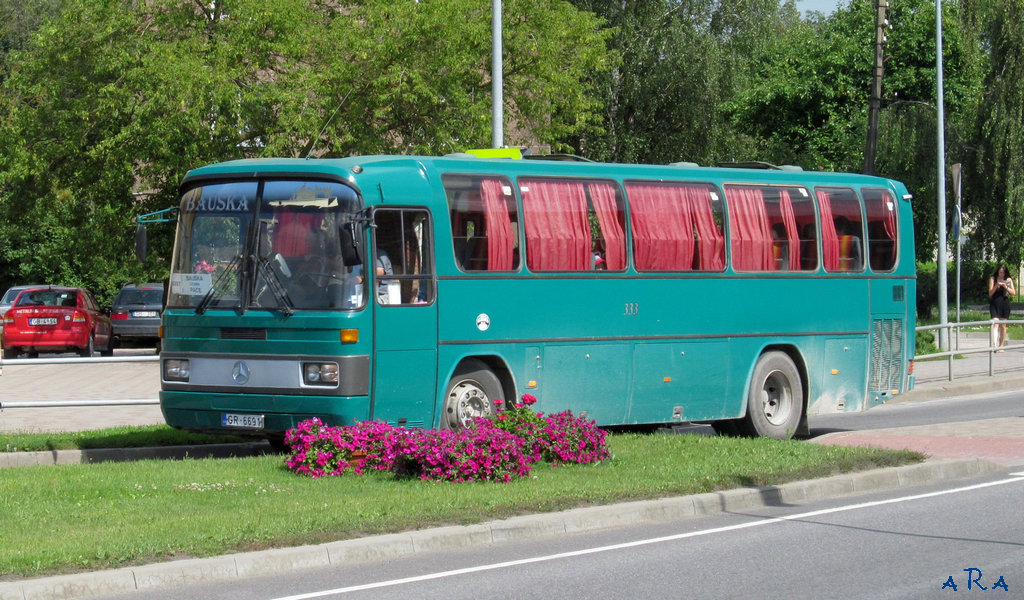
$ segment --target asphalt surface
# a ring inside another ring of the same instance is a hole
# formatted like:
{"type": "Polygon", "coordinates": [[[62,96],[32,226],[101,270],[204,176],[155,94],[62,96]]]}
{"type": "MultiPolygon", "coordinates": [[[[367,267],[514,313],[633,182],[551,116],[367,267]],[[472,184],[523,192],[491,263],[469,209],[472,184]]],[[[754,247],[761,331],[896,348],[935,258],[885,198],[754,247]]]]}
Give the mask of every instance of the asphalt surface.
{"type": "MultiPolygon", "coordinates": [[[[0,600],[56,600],[173,587],[204,581],[225,580],[323,566],[358,559],[382,559],[415,553],[687,517],[788,503],[796,504],[976,476],[1024,464],[1024,416],[976,421],[827,434],[813,439],[812,443],[913,449],[930,456],[924,463],[786,484],[768,488],[749,488],[532,515],[469,526],[446,527],[309,546],[160,563],[96,572],[0,583],[0,600]]],[[[59,380],[45,378],[44,366],[10,364],[0,377],[0,403],[78,399],[155,399],[159,388],[156,363],[117,364],[116,382],[109,377],[111,364],[75,365],[77,372],[59,380]],[[106,369],[104,376],[95,377],[92,369],[106,369]]],[[[910,402],[1011,390],[1024,389],[1024,346],[997,353],[967,354],[951,363],[956,378],[950,382],[948,360],[918,362],[915,366],[916,388],[890,402],[910,402]]],[[[0,414],[0,431],[86,430],[120,424],[154,424],[163,422],[157,405],[75,408],[73,419],[56,419],[51,408],[4,408],[0,414]]],[[[266,451],[264,443],[203,449],[189,448],[21,453],[0,453],[0,467],[162,457],[251,454],[266,451]]],[[[986,345],[982,339],[964,339],[959,347],[966,351],[986,345]]]]}

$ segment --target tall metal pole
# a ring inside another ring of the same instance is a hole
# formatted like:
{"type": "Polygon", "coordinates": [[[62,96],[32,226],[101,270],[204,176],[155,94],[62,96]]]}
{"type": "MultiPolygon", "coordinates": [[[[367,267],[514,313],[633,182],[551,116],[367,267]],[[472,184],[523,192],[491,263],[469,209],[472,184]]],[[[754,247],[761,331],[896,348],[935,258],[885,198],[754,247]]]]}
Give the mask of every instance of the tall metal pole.
{"type": "MultiPolygon", "coordinates": [[[[942,34],[942,0],[936,0],[936,53],[937,87],[937,120],[938,158],[937,163],[938,229],[938,249],[937,266],[940,322],[943,326],[948,323],[947,288],[947,259],[945,188],[944,115],[943,53],[942,34]]],[[[948,329],[942,327],[939,342],[941,351],[948,351],[948,329]]]]}
{"type": "Polygon", "coordinates": [[[501,0],[492,0],[492,148],[504,148],[503,119],[503,70],[502,47],[502,7],[501,0]]]}
{"type": "Polygon", "coordinates": [[[959,162],[951,166],[951,174],[953,182],[953,188],[955,207],[953,230],[956,246],[956,322],[961,322],[961,259],[962,219],[962,198],[961,194],[962,166],[959,162]]]}

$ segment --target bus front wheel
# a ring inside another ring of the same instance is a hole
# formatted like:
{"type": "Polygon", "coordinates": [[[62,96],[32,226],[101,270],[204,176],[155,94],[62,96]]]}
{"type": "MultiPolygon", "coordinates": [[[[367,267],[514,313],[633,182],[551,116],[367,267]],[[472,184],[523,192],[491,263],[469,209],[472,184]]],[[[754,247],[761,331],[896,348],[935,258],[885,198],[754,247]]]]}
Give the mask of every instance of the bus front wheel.
{"type": "Polygon", "coordinates": [[[495,401],[502,397],[502,388],[500,382],[493,372],[483,363],[477,360],[470,360],[460,365],[449,381],[444,401],[441,428],[455,430],[465,429],[471,425],[473,418],[492,416],[495,412],[495,401]]]}
{"type": "Polygon", "coordinates": [[[778,439],[790,439],[797,430],[803,408],[803,392],[799,372],[790,357],[782,351],[772,351],[764,354],[758,359],[748,391],[747,414],[742,422],[743,428],[748,435],[778,439]]]}

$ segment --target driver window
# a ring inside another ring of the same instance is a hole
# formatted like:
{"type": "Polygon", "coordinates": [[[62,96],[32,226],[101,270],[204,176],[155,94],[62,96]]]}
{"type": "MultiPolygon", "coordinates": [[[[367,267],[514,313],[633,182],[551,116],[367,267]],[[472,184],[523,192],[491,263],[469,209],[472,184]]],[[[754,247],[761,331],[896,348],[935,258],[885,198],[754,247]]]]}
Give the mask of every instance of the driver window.
{"type": "Polygon", "coordinates": [[[375,212],[376,229],[374,236],[373,254],[367,259],[373,263],[373,294],[380,305],[425,305],[433,302],[435,286],[432,269],[433,263],[431,230],[429,213],[421,209],[380,209],[375,212]]]}

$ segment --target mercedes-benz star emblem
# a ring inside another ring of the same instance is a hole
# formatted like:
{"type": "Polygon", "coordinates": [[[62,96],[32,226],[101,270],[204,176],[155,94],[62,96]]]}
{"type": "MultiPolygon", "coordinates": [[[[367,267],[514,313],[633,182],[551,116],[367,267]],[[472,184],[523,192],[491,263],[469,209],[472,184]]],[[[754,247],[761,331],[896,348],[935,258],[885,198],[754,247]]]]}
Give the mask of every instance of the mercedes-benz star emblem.
{"type": "Polygon", "coordinates": [[[250,370],[247,364],[243,361],[237,361],[234,365],[232,371],[232,378],[237,384],[242,385],[248,382],[250,375],[250,370]]]}

